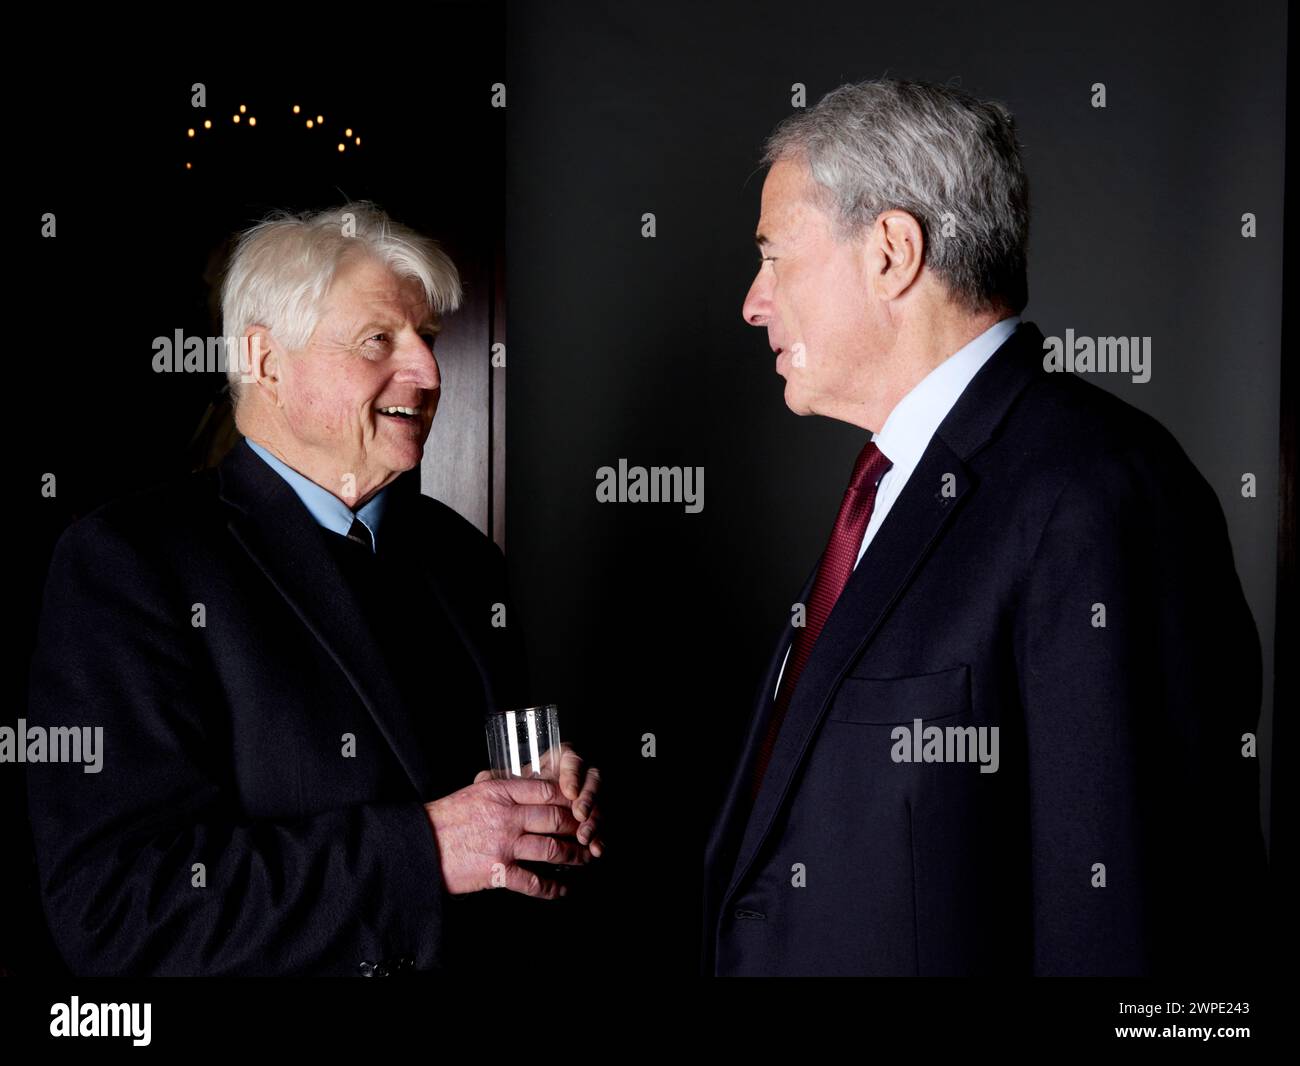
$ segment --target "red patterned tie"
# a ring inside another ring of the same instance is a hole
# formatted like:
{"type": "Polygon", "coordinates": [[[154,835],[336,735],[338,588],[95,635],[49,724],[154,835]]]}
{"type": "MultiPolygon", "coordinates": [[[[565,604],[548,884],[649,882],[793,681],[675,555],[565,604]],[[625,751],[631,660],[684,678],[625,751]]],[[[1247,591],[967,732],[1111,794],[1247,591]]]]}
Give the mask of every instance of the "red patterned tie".
{"type": "Polygon", "coordinates": [[[879,481],[893,463],[870,441],[857,458],[850,483],[842,502],[829,543],[823,556],[812,589],[805,625],[796,636],[773,708],[765,739],[758,755],[752,785],[751,800],[756,799],[795,687],[827,618],[852,574],[863,537],[872,513],[879,481]]]}

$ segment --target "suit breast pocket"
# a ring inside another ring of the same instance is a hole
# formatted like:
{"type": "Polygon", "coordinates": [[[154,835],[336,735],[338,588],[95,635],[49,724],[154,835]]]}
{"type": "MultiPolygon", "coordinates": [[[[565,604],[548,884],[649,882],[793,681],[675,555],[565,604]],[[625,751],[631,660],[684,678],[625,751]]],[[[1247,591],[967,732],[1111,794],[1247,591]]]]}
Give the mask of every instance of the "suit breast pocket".
{"type": "Polygon", "coordinates": [[[963,664],[952,668],[927,674],[887,678],[868,678],[849,675],[843,678],[829,709],[828,718],[833,721],[870,725],[909,724],[918,719],[925,721],[952,718],[965,714],[970,708],[969,665],[963,664]]]}

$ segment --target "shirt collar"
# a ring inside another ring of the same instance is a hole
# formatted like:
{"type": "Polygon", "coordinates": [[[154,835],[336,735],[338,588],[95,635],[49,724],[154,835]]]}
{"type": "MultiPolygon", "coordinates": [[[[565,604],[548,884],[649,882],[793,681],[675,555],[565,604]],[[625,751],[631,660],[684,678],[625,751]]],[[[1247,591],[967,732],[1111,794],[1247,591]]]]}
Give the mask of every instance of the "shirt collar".
{"type": "Polygon", "coordinates": [[[934,433],[977,372],[1020,324],[1020,315],[1014,315],[997,322],[934,368],[896,404],[880,431],[871,438],[892,464],[890,473],[900,473],[904,481],[920,460],[934,433]]]}
{"type": "Polygon", "coordinates": [[[344,537],[350,531],[354,517],[359,520],[371,531],[372,548],[377,547],[377,531],[386,507],[388,486],[378,492],[355,513],[343,501],[284,462],[255,441],[245,438],[250,448],[284,479],[295,492],[319,525],[344,537]]]}

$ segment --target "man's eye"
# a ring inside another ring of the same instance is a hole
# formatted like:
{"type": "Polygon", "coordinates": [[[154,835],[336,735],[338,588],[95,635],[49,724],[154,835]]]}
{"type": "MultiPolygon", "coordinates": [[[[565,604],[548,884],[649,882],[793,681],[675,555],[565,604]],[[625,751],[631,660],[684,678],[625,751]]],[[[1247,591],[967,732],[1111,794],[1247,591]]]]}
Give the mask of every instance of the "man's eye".
{"type": "Polygon", "coordinates": [[[367,358],[374,359],[385,353],[388,341],[388,333],[377,333],[366,338],[361,347],[362,352],[367,358]]]}

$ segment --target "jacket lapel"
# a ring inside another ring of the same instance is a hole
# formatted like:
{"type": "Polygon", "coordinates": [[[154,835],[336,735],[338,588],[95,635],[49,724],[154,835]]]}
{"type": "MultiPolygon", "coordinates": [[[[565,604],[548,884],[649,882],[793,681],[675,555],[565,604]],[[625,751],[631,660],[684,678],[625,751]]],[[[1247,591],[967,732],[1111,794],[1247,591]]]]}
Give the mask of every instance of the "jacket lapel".
{"type": "MultiPolygon", "coordinates": [[[[736,831],[735,820],[748,809],[754,758],[763,738],[760,730],[766,730],[774,689],[783,664],[796,632],[787,614],[754,701],[755,713],[751,715],[749,732],[740,750],[741,754],[705,850],[705,868],[711,878],[721,872],[730,873],[730,867],[720,870],[736,831]]],[[[798,597],[794,602],[807,603],[820,561],[810,573],[798,597]]]]}
{"type": "MultiPolygon", "coordinates": [[[[800,677],[756,801],[746,825],[726,894],[730,895],[745,876],[765,842],[843,675],[868,645],[894,602],[900,597],[965,497],[977,488],[965,463],[987,442],[1015,398],[1041,369],[1042,334],[1034,324],[1023,321],[974,377],[934,435],[829,616],[800,677]],[[953,475],[952,495],[941,492],[945,475],[953,475]]],[[[770,709],[761,693],[753,724],[741,763],[751,767],[770,709]]],[[[748,798],[733,785],[727,808],[748,798]]]]}
{"type": "MultiPolygon", "coordinates": [[[[316,522],[292,488],[241,439],[219,466],[220,498],[235,509],[227,523],[231,533],[340,667],[392,749],[419,795],[424,796],[433,777],[432,768],[418,741],[408,711],[368,626],[364,622],[360,606],[345,581],[328,579],[336,567],[320,537],[316,522]]],[[[406,515],[386,514],[385,531],[405,526],[406,515]]]]}

